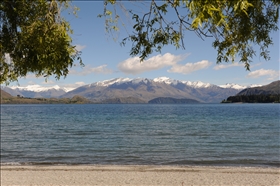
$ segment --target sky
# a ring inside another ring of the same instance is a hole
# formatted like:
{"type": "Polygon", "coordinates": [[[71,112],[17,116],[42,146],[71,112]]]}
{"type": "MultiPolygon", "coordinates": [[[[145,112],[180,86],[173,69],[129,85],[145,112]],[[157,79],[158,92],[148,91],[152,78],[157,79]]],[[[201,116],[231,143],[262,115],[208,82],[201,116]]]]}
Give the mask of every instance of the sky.
{"type": "MultiPolygon", "coordinates": [[[[22,86],[32,85],[51,86],[57,85],[61,87],[72,88],[100,81],[116,78],[146,78],[153,79],[159,77],[168,77],[174,79],[185,81],[200,81],[217,85],[223,85],[227,83],[234,83],[245,86],[253,84],[264,85],[279,79],[279,64],[280,60],[279,53],[279,31],[271,34],[274,44],[269,47],[271,60],[266,61],[257,54],[253,59],[251,64],[250,71],[246,71],[242,63],[226,63],[216,64],[216,58],[217,52],[212,46],[213,38],[200,39],[194,32],[185,32],[184,39],[185,49],[177,49],[172,45],[165,46],[160,53],[154,52],[144,61],[141,64],[139,58],[130,56],[130,51],[132,44],[128,42],[124,47],[120,45],[122,38],[126,37],[133,24],[123,13],[121,17],[125,23],[125,27],[119,25],[120,31],[113,34],[105,32],[105,19],[97,16],[103,13],[104,8],[103,1],[73,1],[72,5],[78,6],[79,10],[76,17],[68,14],[69,10],[64,10],[63,15],[70,24],[74,32],[72,36],[73,42],[77,49],[82,52],[82,59],[85,66],[82,67],[78,64],[69,69],[70,73],[64,78],[57,80],[53,77],[46,79],[42,77],[38,78],[31,74],[24,78],[20,78],[17,82],[11,83],[9,86],[17,85],[22,86]]],[[[123,6],[135,8],[140,12],[144,9],[138,8],[140,4],[129,2],[125,2],[123,6]]],[[[168,15],[167,20],[174,18],[172,14],[168,15]]]]}

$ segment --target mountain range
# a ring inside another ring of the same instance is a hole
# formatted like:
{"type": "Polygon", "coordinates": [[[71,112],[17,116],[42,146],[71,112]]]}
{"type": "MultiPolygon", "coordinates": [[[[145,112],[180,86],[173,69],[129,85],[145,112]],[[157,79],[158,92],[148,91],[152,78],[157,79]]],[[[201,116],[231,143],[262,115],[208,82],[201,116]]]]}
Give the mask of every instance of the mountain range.
{"type": "Polygon", "coordinates": [[[14,87],[1,87],[1,89],[14,96],[20,96],[34,98],[71,98],[77,95],[85,97],[93,102],[112,103],[148,103],[150,100],[161,97],[166,97],[180,99],[190,99],[205,103],[218,103],[230,96],[236,95],[237,93],[246,88],[255,87],[258,85],[253,85],[245,87],[236,84],[216,85],[199,81],[194,82],[188,81],[183,81],[167,78],[169,77],[160,77],[155,79],[139,78],[134,79],[124,78],[118,78],[97,82],[79,87],[72,90],[62,88],[58,86],[48,87],[42,87],[38,85],[30,85],[26,87],[12,86],[14,87]]]}
{"type": "Polygon", "coordinates": [[[15,86],[10,87],[2,86],[1,89],[10,94],[13,96],[17,96],[33,98],[49,98],[54,97],[52,98],[57,98],[61,96],[67,92],[67,89],[62,88],[57,85],[50,87],[43,87],[39,85],[29,85],[25,87],[15,86]]]}

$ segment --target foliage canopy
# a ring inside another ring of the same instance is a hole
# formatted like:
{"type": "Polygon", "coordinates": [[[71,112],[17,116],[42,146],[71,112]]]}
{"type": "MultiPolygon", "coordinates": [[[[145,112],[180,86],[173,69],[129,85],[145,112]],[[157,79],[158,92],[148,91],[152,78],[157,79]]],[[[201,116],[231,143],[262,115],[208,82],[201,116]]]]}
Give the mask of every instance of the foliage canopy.
{"type": "MultiPolygon", "coordinates": [[[[160,51],[164,45],[173,44],[177,48],[181,47],[184,48],[184,32],[189,31],[195,32],[201,39],[209,37],[214,37],[213,46],[217,51],[217,63],[235,61],[236,57],[240,59],[246,69],[250,71],[250,63],[256,52],[253,48],[253,45],[258,45],[260,48],[260,56],[266,60],[270,60],[268,47],[273,44],[272,38],[270,36],[270,32],[278,30],[278,21],[280,0],[184,0],[169,0],[159,1],[153,0],[148,2],[149,6],[143,14],[138,11],[126,9],[131,15],[134,22],[133,30],[128,37],[123,39],[122,44],[126,44],[127,41],[132,41],[132,47],[129,55],[140,55],[141,61],[154,51],[160,51]],[[175,13],[176,20],[168,20],[166,14],[172,11],[175,13]]],[[[120,17],[116,9],[117,5],[123,6],[120,1],[112,0],[104,0],[104,11],[103,15],[106,19],[106,30],[118,30],[117,21],[120,17]],[[115,11],[113,11],[109,5],[113,6],[115,11]]]]}
{"type": "MultiPolygon", "coordinates": [[[[145,59],[154,51],[160,51],[165,45],[172,44],[177,48],[184,47],[184,34],[188,31],[194,32],[202,39],[209,37],[214,38],[213,46],[217,51],[217,63],[233,61],[238,57],[246,69],[250,71],[250,63],[256,52],[252,46],[257,45],[260,47],[260,56],[266,60],[270,60],[268,48],[273,42],[270,33],[278,30],[278,24],[280,0],[166,0],[160,1],[152,0],[143,2],[149,5],[145,13],[140,13],[134,10],[126,10],[131,16],[134,23],[132,33],[122,40],[123,46],[128,41],[132,42],[130,55],[135,56],[139,54],[141,61],[145,59]],[[175,13],[175,20],[168,20],[166,14],[171,12],[175,13]]],[[[80,52],[76,50],[72,43],[71,35],[72,31],[68,22],[60,16],[61,9],[65,8],[69,8],[68,0],[0,0],[0,83],[8,83],[12,81],[16,81],[20,77],[24,77],[29,73],[33,73],[37,76],[42,76],[47,77],[53,75],[58,79],[62,76],[66,76],[75,60],[79,60],[81,65],[83,65],[80,57],[80,52]]],[[[104,12],[101,16],[105,17],[107,31],[118,30],[119,13],[110,8],[116,9],[117,4],[122,6],[121,1],[111,0],[104,0],[104,12]]]]}
{"type": "Polygon", "coordinates": [[[47,76],[55,75],[57,79],[68,74],[68,68],[71,67],[76,59],[82,64],[80,54],[71,43],[72,41],[70,35],[72,32],[69,23],[60,16],[60,12],[62,8],[68,8],[69,6],[68,2],[64,0],[53,0],[49,1],[43,0],[1,0],[0,5],[0,71],[1,75],[0,84],[5,83],[7,84],[12,81],[16,81],[20,77],[24,77],[30,72],[38,76],[49,77],[47,76]]]}

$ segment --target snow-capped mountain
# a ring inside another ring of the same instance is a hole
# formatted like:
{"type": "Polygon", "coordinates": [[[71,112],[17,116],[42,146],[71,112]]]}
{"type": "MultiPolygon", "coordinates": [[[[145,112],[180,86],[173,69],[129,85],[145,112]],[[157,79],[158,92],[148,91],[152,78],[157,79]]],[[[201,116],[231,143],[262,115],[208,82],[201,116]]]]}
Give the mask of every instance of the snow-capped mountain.
{"type": "Polygon", "coordinates": [[[177,83],[181,81],[178,80],[175,80],[167,77],[161,77],[153,79],[154,82],[165,83],[170,85],[171,84],[175,85],[179,84],[177,83]]]}
{"type": "Polygon", "coordinates": [[[219,85],[219,87],[226,88],[231,88],[241,90],[247,88],[246,86],[242,86],[237,84],[232,83],[228,83],[224,85],[219,85]]]}
{"type": "MultiPolygon", "coordinates": [[[[127,78],[113,78],[115,79],[106,80],[93,83],[87,86],[90,86],[88,87],[93,86],[100,86],[107,87],[114,84],[117,85],[124,83],[131,82],[133,84],[137,84],[141,82],[146,83],[150,82],[148,81],[153,81],[157,82],[158,81],[156,80],[160,78],[156,78],[154,80],[145,78],[137,78],[133,79],[127,78]]],[[[171,83],[166,83],[169,84],[171,83]]]]}
{"type": "Polygon", "coordinates": [[[178,83],[182,83],[195,88],[206,88],[215,85],[208,83],[204,83],[200,81],[190,82],[192,81],[184,81],[176,80],[166,77],[160,77],[152,79],[142,78],[131,79],[129,78],[116,78],[108,80],[101,81],[88,85],[91,86],[105,86],[107,87],[113,84],[120,84],[128,82],[132,82],[134,84],[141,82],[148,83],[146,82],[152,81],[160,83],[164,83],[170,85],[177,85],[178,83]]]}
{"type": "Polygon", "coordinates": [[[230,88],[238,90],[243,90],[241,89],[256,87],[261,86],[263,85],[251,84],[253,85],[244,86],[232,83],[228,83],[224,85],[216,85],[199,81],[182,81],[173,79],[166,77],[160,77],[152,79],[142,78],[131,79],[129,78],[117,78],[109,80],[101,81],[94,83],[88,86],[97,86],[95,85],[102,86],[107,86],[107,87],[113,84],[119,84],[129,82],[138,83],[142,81],[143,82],[152,81],[160,83],[164,83],[170,85],[176,85],[179,83],[185,84],[191,87],[196,88],[206,88],[213,87],[217,86],[223,88],[230,88]]]}
{"type": "MultiPolygon", "coordinates": [[[[67,89],[59,87],[58,85],[46,87],[38,85],[29,85],[25,87],[17,86],[5,87],[1,87],[1,89],[7,92],[13,96],[17,96],[17,95],[25,97],[36,98],[43,98],[41,97],[47,98],[54,97],[58,97],[66,93],[67,91],[67,89]]],[[[69,91],[73,89],[68,90],[69,91]]]]}
{"type": "Polygon", "coordinates": [[[228,83],[224,85],[219,85],[219,87],[226,88],[231,88],[239,90],[244,90],[242,89],[257,87],[261,86],[263,85],[251,84],[253,85],[244,86],[232,83],[228,83]]]}
{"type": "Polygon", "coordinates": [[[182,81],[173,79],[166,77],[160,77],[155,79],[139,78],[132,79],[126,78],[118,78],[102,81],[96,82],[88,85],[82,86],[72,91],[67,92],[67,93],[61,97],[72,97],[75,95],[79,95],[87,98],[93,100],[103,100],[117,98],[133,98],[147,102],[152,99],[159,97],[186,98],[190,99],[194,99],[201,102],[219,102],[229,96],[237,94],[239,90],[231,88],[222,88],[216,85],[199,81],[194,82],[188,81],[182,81]]]}
{"type": "Polygon", "coordinates": [[[209,88],[215,86],[217,86],[209,83],[204,83],[200,81],[190,82],[192,81],[182,81],[183,83],[194,88],[209,88]]]}
{"type": "Polygon", "coordinates": [[[44,87],[40,85],[29,85],[25,87],[17,86],[12,86],[9,88],[16,90],[30,91],[37,92],[42,92],[54,89],[57,90],[62,90],[66,92],[66,89],[62,88],[57,85],[53,86],[44,87]]]}
{"type": "Polygon", "coordinates": [[[90,86],[88,87],[93,86],[102,86],[107,87],[113,84],[119,84],[133,80],[129,78],[113,78],[115,79],[106,80],[93,83],[87,86],[90,86]]]}
{"type": "Polygon", "coordinates": [[[159,77],[154,79],[142,78],[137,78],[133,79],[127,78],[117,78],[96,82],[73,89],[68,89],[60,87],[58,85],[46,87],[38,85],[31,85],[24,87],[17,86],[7,87],[2,87],[3,90],[14,96],[21,95],[19,96],[35,98],[43,97],[47,98],[52,97],[68,97],[70,98],[76,95],[79,95],[92,100],[102,100],[118,98],[134,98],[132,100],[136,100],[147,102],[152,99],[159,97],[185,98],[192,99],[202,102],[212,103],[219,102],[227,97],[235,95],[242,90],[249,87],[258,86],[258,85],[243,86],[231,83],[232,84],[220,85],[216,85],[199,81],[182,81],[173,79],[166,77],[159,77]]]}

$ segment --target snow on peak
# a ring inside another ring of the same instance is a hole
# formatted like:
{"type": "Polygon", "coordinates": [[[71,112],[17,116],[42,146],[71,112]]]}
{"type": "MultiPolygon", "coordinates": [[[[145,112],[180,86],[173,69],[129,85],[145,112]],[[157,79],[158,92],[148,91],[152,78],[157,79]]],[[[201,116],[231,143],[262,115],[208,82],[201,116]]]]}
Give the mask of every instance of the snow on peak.
{"type": "Polygon", "coordinates": [[[104,86],[109,86],[116,83],[119,84],[130,81],[132,80],[128,78],[115,78],[113,79],[101,81],[91,84],[91,85],[104,86]]]}
{"type": "Polygon", "coordinates": [[[246,88],[250,88],[262,86],[262,85],[253,84],[248,86],[244,86],[232,83],[228,83],[224,85],[219,85],[219,87],[224,88],[231,88],[239,90],[246,89],[246,88]]]}
{"type": "Polygon", "coordinates": [[[247,86],[244,86],[232,83],[228,83],[224,85],[219,85],[219,87],[224,88],[231,88],[240,90],[243,89],[247,88],[247,86]]]}
{"type": "Polygon", "coordinates": [[[137,84],[141,82],[145,83],[146,84],[150,81],[152,80],[145,78],[137,78],[133,79],[127,78],[113,78],[115,79],[106,80],[97,82],[90,85],[88,86],[105,86],[107,87],[114,84],[120,84],[128,82],[131,82],[133,84],[137,84]]]}
{"type": "Polygon", "coordinates": [[[137,79],[133,79],[131,80],[132,84],[138,84],[142,82],[146,84],[151,81],[150,79],[146,78],[135,78],[137,79]]]}
{"type": "Polygon", "coordinates": [[[154,78],[153,81],[156,82],[165,82],[170,80],[170,78],[166,77],[157,77],[159,78],[154,78]]]}
{"type": "Polygon", "coordinates": [[[73,90],[77,88],[75,87],[63,87],[65,88],[61,88],[66,92],[68,92],[73,90]]]}
{"type": "Polygon", "coordinates": [[[164,83],[170,85],[176,85],[179,83],[183,83],[189,86],[196,88],[207,88],[213,86],[212,84],[208,83],[204,83],[200,81],[193,82],[189,81],[183,81],[172,79],[168,77],[166,77],[162,76],[164,77],[153,78],[155,79],[141,78],[137,78],[133,79],[127,78],[118,78],[107,80],[97,82],[87,86],[109,86],[116,83],[119,84],[130,82],[133,84],[137,84],[142,82],[146,84],[151,81],[159,83],[164,83]]]}
{"type": "Polygon", "coordinates": [[[250,88],[263,86],[263,85],[256,84],[252,84],[249,86],[250,88]]]}
{"type": "Polygon", "coordinates": [[[25,87],[19,86],[12,86],[9,88],[16,90],[32,91],[35,92],[42,92],[47,91],[53,89],[58,90],[62,90],[66,91],[65,89],[61,88],[57,85],[46,87],[39,85],[33,84],[35,85],[29,85],[25,87]]]}
{"type": "Polygon", "coordinates": [[[212,84],[208,83],[204,83],[200,81],[195,81],[193,82],[189,81],[183,81],[181,82],[189,86],[196,88],[207,88],[213,86],[212,84]]]}
{"type": "Polygon", "coordinates": [[[177,85],[179,81],[177,80],[172,79],[167,77],[160,77],[153,79],[154,82],[163,83],[177,85]]]}
{"type": "Polygon", "coordinates": [[[146,84],[151,81],[158,83],[164,83],[170,85],[177,85],[178,83],[182,83],[191,87],[196,88],[207,88],[216,87],[227,88],[231,88],[235,89],[240,90],[247,88],[261,86],[263,85],[256,85],[244,86],[232,83],[228,83],[224,85],[215,85],[210,83],[206,83],[201,81],[184,81],[172,79],[168,77],[162,76],[163,77],[158,77],[153,79],[143,78],[137,78],[133,79],[127,78],[117,78],[101,81],[93,83],[86,86],[105,86],[107,87],[113,84],[120,84],[129,82],[133,84],[144,83],[146,84]]]}

